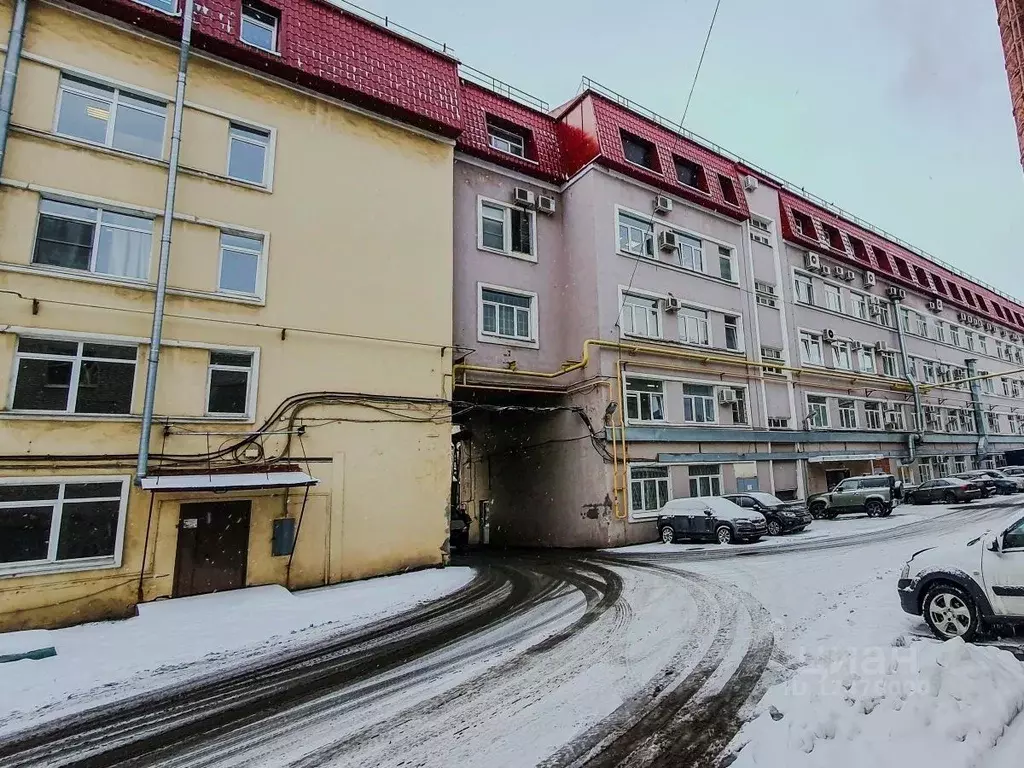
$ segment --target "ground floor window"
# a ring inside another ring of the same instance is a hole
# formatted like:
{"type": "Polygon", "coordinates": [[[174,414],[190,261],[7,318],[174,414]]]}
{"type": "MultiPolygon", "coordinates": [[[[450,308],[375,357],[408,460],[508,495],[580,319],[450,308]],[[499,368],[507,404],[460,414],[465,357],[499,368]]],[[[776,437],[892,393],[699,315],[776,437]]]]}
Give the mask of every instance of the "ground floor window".
{"type": "Polygon", "coordinates": [[[968,471],[968,461],[967,463],[968,456],[954,456],[954,473],[962,473],[968,471]]]}
{"type": "Polygon", "coordinates": [[[115,564],[120,558],[121,536],[127,499],[127,477],[96,477],[77,479],[0,480],[0,572],[23,570],[27,566],[52,566],[57,570],[64,566],[94,562],[98,565],[115,564]]]}
{"type": "Polygon", "coordinates": [[[667,467],[637,467],[630,470],[630,500],[631,512],[635,514],[652,513],[656,512],[669,501],[669,471],[667,467]]]}
{"type": "Polygon", "coordinates": [[[699,465],[689,467],[689,484],[691,497],[719,496],[722,492],[722,478],[720,465],[699,465]]]}

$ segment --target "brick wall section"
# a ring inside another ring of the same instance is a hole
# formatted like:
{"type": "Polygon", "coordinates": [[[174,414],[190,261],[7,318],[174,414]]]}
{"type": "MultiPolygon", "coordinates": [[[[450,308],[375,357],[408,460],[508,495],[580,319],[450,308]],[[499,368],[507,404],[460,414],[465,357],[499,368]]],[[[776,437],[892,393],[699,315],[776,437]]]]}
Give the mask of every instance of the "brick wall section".
{"type": "Polygon", "coordinates": [[[1016,124],[1022,164],[1024,164],[1024,0],[996,0],[997,14],[1011,97],[1012,109],[1016,124]]]}
{"type": "MultiPolygon", "coordinates": [[[[264,72],[446,136],[456,137],[462,128],[459,107],[459,81],[456,61],[320,0],[262,0],[280,12],[279,56],[244,44],[238,39],[242,0],[197,0],[193,33],[194,46],[255,70],[264,72]]],[[[171,38],[180,38],[181,21],[129,0],[71,0],[76,4],[171,38]]]]}
{"type": "Polygon", "coordinates": [[[781,235],[785,240],[851,266],[871,269],[890,282],[939,298],[950,305],[976,316],[1019,333],[1024,331],[1024,305],[1010,301],[915,254],[784,190],[779,190],[781,235]],[[841,231],[845,251],[834,248],[822,240],[822,222],[841,231]],[[955,285],[960,294],[966,289],[974,296],[983,298],[988,309],[982,309],[954,296],[948,288],[949,283],[955,285]],[[816,233],[814,237],[801,234],[796,227],[794,212],[805,214],[813,221],[816,233]],[[869,261],[865,262],[855,256],[850,238],[851,234],[866,244],[869,261]],[[894,257],[906,261],[911,277],[902,276],[893,261],[894,257]],[[875,250],[881,250],[891,264],[881,264],[875,250]],[[918,277],[918,267],[926,273],[924,283],[918,277]],[[997,304],[1004,310],[1001,317],[993,308],[997,304]],[[942,281],[942,289],[937,286],[938,281],[942,281]]]}
{"type": "Polygon", "coordinates": [[[556,120],[550,116],[509,100],[491,91],[463,80],[460,95],[460,111],[462,118],[463,132],[457,142],[457,148],[467,153],[551,182],[560,182],[566,179],[559,144],[556,120]],[[522,159],[494,149],[490,147],[487,129],[488,115],[498,118],[521,128],[529,133],[528,158],[522,159]]]}

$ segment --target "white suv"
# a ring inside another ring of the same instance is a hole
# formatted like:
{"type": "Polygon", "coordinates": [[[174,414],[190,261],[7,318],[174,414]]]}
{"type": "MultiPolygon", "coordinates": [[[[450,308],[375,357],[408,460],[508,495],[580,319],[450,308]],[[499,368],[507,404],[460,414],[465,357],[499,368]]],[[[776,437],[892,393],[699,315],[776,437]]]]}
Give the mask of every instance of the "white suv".
{"type": "Polygon", "coordinates": [[[900,575],[898,589],[903,610],[910,614],[922,616],[937,637],[944,640],[958,636],[969,642],[983,626],[997,624],[1024,625],[1024,516],[1020,518],[999,533],[987,532],[963,545],[922,550],[909,560],[900,575]]]}

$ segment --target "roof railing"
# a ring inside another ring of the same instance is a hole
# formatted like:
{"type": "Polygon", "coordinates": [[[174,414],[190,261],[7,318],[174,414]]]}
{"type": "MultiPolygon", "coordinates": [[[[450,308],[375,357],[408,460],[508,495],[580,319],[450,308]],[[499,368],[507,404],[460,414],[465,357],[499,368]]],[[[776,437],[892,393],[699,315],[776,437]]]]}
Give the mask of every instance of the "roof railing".
{"type": "Polygon", "coordinates": [[[454,49],[446,43],[435,40],[396,23],[387,16],[382,16],[347,0],[325,0],[329,3],[343,10],[351,13],[421,45],[453,58],[455,54],[454,49]]]}
{"type": "Polygon", "coordinates": [[[910,252],[994,293],[999,296],[1018,305],[1024,302],[974,277],[945,261],[926,252],[891,233],[792,183],[730,151],[696,133],[685,129],[679,124],[635,102],[613,90],[587,77],[582,77],[579,93],[590,90],[603,96],[677,134],[735,162],[743,164],[782,188],[827,210],[831,213],[903,248],[910,252]]]}
{"type": "Polygon", "coordinates": [[[460,63],[460,73],[463,78],[510,100],[517,102],[533,109],[547,113],[550,109],[547,102],[509,84],[472,67],[460,63]]]}

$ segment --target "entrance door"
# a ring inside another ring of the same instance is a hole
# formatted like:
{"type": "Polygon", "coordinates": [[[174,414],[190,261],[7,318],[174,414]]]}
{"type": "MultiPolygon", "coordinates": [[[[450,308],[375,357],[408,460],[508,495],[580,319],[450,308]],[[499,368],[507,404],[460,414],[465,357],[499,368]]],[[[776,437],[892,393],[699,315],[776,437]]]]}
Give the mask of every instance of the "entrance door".
{"type": "Polygon", "coordinates": [[[832,491],[841,481],[850,476],[850,471],[847,469],[830,469],[825,471],[826,481],[826,486],[828,491],[832,491]]]}
{"type": "Polygon", "coordinates": [[[179,597],[236,589],[245,586],[251,501],[239,501],[181,504],[175,573],[174,596],[179,597]]]}

